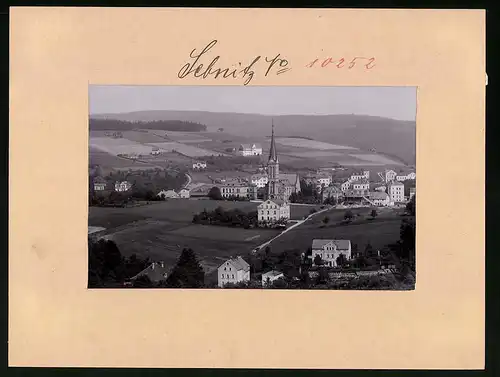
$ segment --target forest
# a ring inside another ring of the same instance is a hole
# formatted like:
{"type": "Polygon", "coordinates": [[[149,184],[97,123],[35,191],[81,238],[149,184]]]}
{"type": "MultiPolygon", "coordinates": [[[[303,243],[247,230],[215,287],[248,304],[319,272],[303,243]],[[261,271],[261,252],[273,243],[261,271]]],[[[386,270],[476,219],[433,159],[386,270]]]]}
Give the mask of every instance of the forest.
{"type": "Polygon", "coordinates": [[[89,118],[89,130],[121,130],[150,129],[170,131],[193,132],[199,132],[206,131],[207,127],[200,123],[176,120],[141,121],[134,121],[136,122],[111,119],[99,119],[89,118]]]}

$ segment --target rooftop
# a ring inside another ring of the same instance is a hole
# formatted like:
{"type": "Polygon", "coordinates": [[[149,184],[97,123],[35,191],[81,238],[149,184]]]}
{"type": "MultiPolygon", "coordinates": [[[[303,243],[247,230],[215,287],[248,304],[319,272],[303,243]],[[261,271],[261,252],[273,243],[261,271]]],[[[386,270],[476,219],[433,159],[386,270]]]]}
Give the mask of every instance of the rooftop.
{"type": "Polygon", "coordinates": [[[350,246],[350,240],[345,240],[325,239],[314,239],[312,243],[312,248],[315,249],[319,249],[323,248],[326,244],[333,243],[336,247],[337,249],[342,250],[348,250],[350,246]]]}
{"type": "Polygon", "coordinates": [[[240,256],[237,256],[237,257],[229,259],[229,260],[224,262],[221,266],[225,263],[228,262],[229,262],[235,267],[237,271],[240,270],[248,271],[250,269],[250,265],[240,256]]]}
{"type": "Polygon", "coordinates": [[[263,274],[262,275],[263,278],[271,277],[275,277],[283,274],[282,272],[274,270],[272,270],[263,274]]]}

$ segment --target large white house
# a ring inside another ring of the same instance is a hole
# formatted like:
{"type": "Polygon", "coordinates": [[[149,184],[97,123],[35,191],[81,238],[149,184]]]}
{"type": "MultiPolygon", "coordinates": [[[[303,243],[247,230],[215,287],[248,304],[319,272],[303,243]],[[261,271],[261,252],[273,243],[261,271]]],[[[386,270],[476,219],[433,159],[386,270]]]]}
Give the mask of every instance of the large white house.
{"type": "Polygon", "coordinates": [[[272,222],[277,221],[281,219],[288,220],[290,219],[290,207],[289,203],[284,201],[280,199],[269,199],[261,203],[258,207],[258,221],[260,222],[264,221],[268,222],[272,222]]]}
{"type": "Polygon", "coordinates": [[[322,261],[324,266],[331,267],[337,266],[337,260],[341,253],[345,258],[345,260],[351,260],[351,244],[350,240],[321,239],[314,239],[312,243],[312,261],[313,267],[315,264],[315,259],[318,255],[322,261]]]}
{"type": "Polygon", "coordinates": [[[404,184],[400,182],[396,181],[394,181],[387,186],[388,188],[388,192],[390,199],[391,202],[395,203],[399,203],[404,202],[404,184]]]}
{"type": "Polygon", "coordinates": [[[254,144],[241,144],[238,150],[238,153],[243,156],[253,156],[262,155],[262,146],[259,144],[254,144]]]}
{"type": "Polygon", "coordinates": [[[218,267],[218,286],[222,288],[225,284],[232,283],[237,283],[251,280],[250,279],[250,267],[248,263],[242,258],[240,256],[228,260],[218,267]]]}
{"type": "Polygon", "coordinates": [[[282,272],[273,270],[262,274],[262,287],[271,286],[273,282],[281,278],[284,278],[284,274],[282,272]]]}
{"type": "Polygon", "coordinates": [[[365,179],[359,179],[361,180],[357,180],[352,183],[352,190],[354,190],[354,192],[360,195],[365,195],[368,193],[370,186],[369,182],[365,179]]]}
{"type": "Polygon", "coordinates": [[[123,181],[121,182],[116,182],[115,185],[115,191],[120,192],[125,192],[129,190],[132,186],[133,185],[129,182],[127,181],[123,181]]]}
{"type": "Polygon", "coordinates": [[[385,170],[384,177],[385,175],[385,182],[388,183],[394,181],[397,174],[394,170],[385,170]]]}
{"type": "Polygon", "coordinates": [[[266,174],[253,174],[251,177],[251,183],[255,185],[259,188],[261,188],[265,187],[268,182],[268,175],[266,174]]]}
{"type": "Polygon", "coordinates": [[[202,170],[207,168],[207,163],[203,161],[195,161],[197,162],[193,162],[192,167],[193,170],[202,170]]]}

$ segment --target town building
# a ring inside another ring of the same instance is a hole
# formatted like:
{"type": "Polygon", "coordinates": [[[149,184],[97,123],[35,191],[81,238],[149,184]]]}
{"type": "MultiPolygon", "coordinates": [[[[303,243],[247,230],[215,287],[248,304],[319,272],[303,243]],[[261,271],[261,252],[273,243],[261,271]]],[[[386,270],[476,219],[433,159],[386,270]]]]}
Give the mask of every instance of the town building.
{"type": "Polygon", "coordinates": [[[403,182],[407,180],[407,175],[397,175],[395,179],[396,181],[403,182]]]}
{"type": "Polygon", "coordinates": [[[351,182],[352,181],[348,180],[344,182],[343,182],[340,187],[341,187],[341,191],[344,192],[348,191],[351,186],[351,182]]]}
{"type": "Polygon", "coordinates": [[[257,200],[258,198],[258,193],[259,187],[256,185],[252,183],[251,183],[249,184],[248,185],[248,192],[247,190],[249,200],[257,200]]]}
{"type": "Polygon", "coordinates": [[[160,197],[163,196],[164,196],[165,199],[176,199],[180,197],[178,193],[177,193],[173,190],[162,190],[156,195],[160,197]]]}
{"type": "Polygon", "coordinates": [[[333,199],[338,203],[343,196],[342,190],[338,187],[333,185],[331,186],[325,187],[322,192],[322,200],[323,202],[328,199],[331,198],[333,199]]]}
{"type": "Polygon", "coordinates": [[[385,170],[384,175],[386,184],[387,183],[394,181],[397,174],[394,170],[385,170]]]}
{"type": "Polygon", "coordinates": [[[185,199],[190,198],[190,191],[188,189],[184,188],[180,190],[177,193],[180,198],[184,198],[185,199]]]}
{"type": "Polygon", "coordinates": [[[360,173],[353,173],[350,177],[350,181],[365,180],[369,180],[370,174],[370,172],[365,170],[366,171],[364,171],[360,173]]]}
{"type": "Polygon", "coordinates": [[[120,192],[125,192],[129,190],[132,186],[133,185],[129,182],[127,181],[117,182],[119,181],[115,182],[115,191],[120,192]]]}
{"type": "Polygon", "coordinates": [[[170,269],[162,262],[154,262],[142,271],[130,279],[132,282],[139,277],[144,276],[148,277],[151,282],[156,283],[162,280],[166,279],[170,271],[170,269]]]}
{"type": "Polygon", "coordinates": [[[236,181],[230,180],[220,185],[221,194],[223,198],[235,197],[242,198],[246,198],[244,199],[250,198],[249,191],[249,184],[241,181],[236,181]]]}
{"type": "Polygon", "coordinates": [[[300,180],[298,174],[292,173],[279,173],[279,163],[275,140],[274,133],[274,124],[272,124],[272,131],[270,151],[267,168],[268,170],[267,197],[269,199],[280,199],[284,201],[288,201],[291,194],[294,193],[300,192],[300,180]]]}
{"type": "Polygon", "coordinates": [[[192,164],[192,169],[195,170],[203,170],[207,168],[207,163],[204,161],[197,161],[192,164]]]}
{"type": "Polygon", "coordinates": [[[218,287],[224,287],[225,284],[232,283],[248,282],[250,279],[250,267],[248,263],[242,258],[240,256],[228,260],[218,267],[218,287]]]}
{"type": "Polygon", "coordinates": [[[255,185],[259,188],[265,187],[268,182],[268,175],[266,174],[261,173],[257,174],[253,174],[250,179],[251,183],[255,185]]]}
{"type": "Polygon", "coordinates": [[[409,192],[409,200],[411,200],[416,193],[416,188],[414,187],[410,187],[409,192]]]}
{"type": "Polygon", "coordinates": [[[400,182],[396,181],[394,181],[388,185],[388,192],[390,199],[391,203],[399,203],[404,202],[404,184],[400,182]]]}
{"type": "Polygon", "coordinates": [[[411,172],[407,174],[407,179],[410,180],[415,180],[416,178],[416,174],[415,172],[411,172]]]}
{"type": "Polygon", "coordinates": [[[281,278],[284,278],[284,274],[282,272],[273,270],[262,274],[261,281],[262,279],[262,287],[272,286],[273,282],[281,278]]]}
{"type": "Polygon", "coordinates": [[[258,207],[258,222],[274,222],[280,220],[290,220],[290,207],[289,203],[284,201],[280,199],[269,199],[261,203],[258,207]]]}
{"type": "Polygon", "coordinates": [[[260,144],[254,144],[241,144],[238,150],[238,153],[243,156],[255,156],[262,155],[262,148],[260,144]]]}
{"type": "Polygon", "coordinates": [[[369,182],[365,179],[360,179],[353,182],[352,183],[352,191],[356,194],[366,196],[369,191],[370,186],[369,182]]]}
{"type": "Polygon", "coordinates": [[[317,175],[316,180],[316,184],[319,189],[323,187],[328,187],[332,182],[332,176],[328,174],[324,173],[321,173],[317,175]]]}
{"type": "Polygon", "coordinates": [[[102,191],[106,190],[107,184],[105,180],[101,177],[99,176],[95,178],[94,177],[93,183],[94,191],[102,191]]]}
{"type": "Polygon", "coordinates": [[[372,204],[378,206],[388,206],[390,203],[390,198],[388,194],[384,192],[376,191],[369,193],[369,197],[372,204]]]}
{"type": "Polygon", "coordinates": [[[350,240],[321,239],[314,239],[312,242],[312,265],[315,266],[315,260],[318,255],[323,262],[323,266],[332,267],[337,267],[337,260],[341,254],[344,256],[346,261],[351,259],[351,244],[350,240]]]}

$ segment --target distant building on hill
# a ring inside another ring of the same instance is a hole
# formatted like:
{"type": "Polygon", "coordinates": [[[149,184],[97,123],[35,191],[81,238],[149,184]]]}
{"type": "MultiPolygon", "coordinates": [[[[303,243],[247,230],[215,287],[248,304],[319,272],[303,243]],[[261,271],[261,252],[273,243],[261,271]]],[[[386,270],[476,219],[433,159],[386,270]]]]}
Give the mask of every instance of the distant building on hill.
{"type": "Polygon", "coordinates": [[[265,221],[268,222],[275,222],[279,220],[290,220],[290,207],[289,203],[284,201],[281,199],[268,199],[262,203],[258,207],[258,221],[261,222],[265,221]]]}
{"type": "Polygon", "coordinates": [[[221,287],[229,283],[233,283],[236,284],[242,282],[246,282],[250,281],[250,266],[242,257],[238,256],[238,257],[230,259],[226,261],[218,267],[218,286],[221,287]]]}
{"type": "Polygon", "coordinates": [[[272,285],[274,281],[275,281],[281,278],[284,278],[284,274],[282,272],[273,270],[262,274],[261,280],[262,282],[262,287],[267,287],[272,285]]]}
{"type": "Polygon", "coordinates": [[[260,144],[255,143],[253,144],[241,144],[239,147],[238,151],[240,155],[245,156],[255,156],[262,155],[262,148],[260,144]]]}
{"type": "Polygon", "coordinates": [[[193,170],[202,170],[207,168],[207,163],[204,161],[196,161],[198,162],[194,162],[192,165],[193,170]]]}
{"type": "Polygon", "coordinates": [[[160,197],[163,196],[164,196],[165,199],[175,199],[180,198],[179,194],[177,193],[173,190],[162,190],[156,195],[160,197]]]}
{"type": "Polygon", "coordinates": [[[153,147],[151,153],[151,155],[160,155],[161,153],[160,149],[157,147],[153,147]]]}
{"type": "Polygon", "coordinates": [[[120,192],[125,192],[131,189],[132,185],[130,182],[126,181],[118,182],[119,181],[115,182],[115,191],[120,192]]]}
{"type": "Polygon", "coordinates": [[[388,193],[390,197],[390,201],[394,203],[400,203],[404,202],[404,184],[400,182],[396,181],[394,181],[387,186],[388,188],[388,193]]]}
{"type": "Polygon", "coordinates": [[[321,259],[323,266],[332,267],[337,267],[337,260],[341,254],[344,256],[346,261],[351,259],[351,244],[350,240],[322,239],[314,239],[312,242],[312,252],[311,256],[312,260],[312,265],[315,266],[316,264],[315,259],[317,260],[318,255],[321,259]]]}

